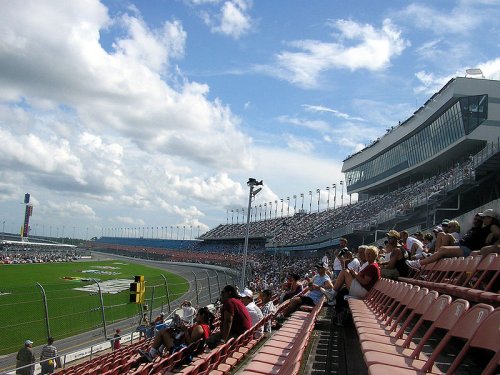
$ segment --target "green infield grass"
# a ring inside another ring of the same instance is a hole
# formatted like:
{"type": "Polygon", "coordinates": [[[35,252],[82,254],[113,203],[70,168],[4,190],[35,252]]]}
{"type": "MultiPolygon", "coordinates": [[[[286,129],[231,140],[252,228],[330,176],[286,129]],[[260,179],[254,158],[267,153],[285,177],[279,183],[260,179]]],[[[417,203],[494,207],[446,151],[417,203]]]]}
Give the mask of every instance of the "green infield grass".
{"type": "Polygon", "coordinates": [[[104,325],[120,321],[126,318],[138,315],[140,306],[129,302],[130,293],[128,287],[136,275],[144,275],[146,284],[145,303],[155,308],[166,306],[168,300],[173,301],[188,291],[189,285],[184,278],[160,269],[145,266],[123,260],[35,264],[0,265],[1,282],[0,287],[0,355],[17,351],[26,339],[34,340],[35,346],[45,343],[48,333],[58,339],[97,329],[102,329],[104,325]],[[102,290],[102,305],[96,282],[92,279],[97,280],[102,290]],[[75,290],[86,286],[91,290],[75,290]],[[41,286],[45,292],[45,304],[41,286]],[[112,289],[120,286],[122,291],[112,289]]]}

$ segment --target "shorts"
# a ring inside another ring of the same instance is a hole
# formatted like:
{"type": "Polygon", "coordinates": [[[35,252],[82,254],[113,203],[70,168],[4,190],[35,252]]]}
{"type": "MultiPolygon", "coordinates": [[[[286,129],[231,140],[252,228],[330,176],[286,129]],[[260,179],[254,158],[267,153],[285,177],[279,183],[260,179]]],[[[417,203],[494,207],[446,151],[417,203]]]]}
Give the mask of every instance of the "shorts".
{"type": "Polygon", "coordinates": [[[311,306],[315,306],[315,303],[310,297],[306,296],[300,296],[301,301],[303,305],[311,306]]]}
{"type": "Polygon", "coordinates": [[[462,251],[464,257],[467,257],[471,254],[472,250],[466,246],[460,246],[460,248],[462,251]]]}
{"type": "Polygon", "coordinates": [[[360,298],[364,298],[367,293],[368,293],[366,289],[355,279],[353,279],[350,286],[349,291],[349,295],[355,297],[360,298]]]}

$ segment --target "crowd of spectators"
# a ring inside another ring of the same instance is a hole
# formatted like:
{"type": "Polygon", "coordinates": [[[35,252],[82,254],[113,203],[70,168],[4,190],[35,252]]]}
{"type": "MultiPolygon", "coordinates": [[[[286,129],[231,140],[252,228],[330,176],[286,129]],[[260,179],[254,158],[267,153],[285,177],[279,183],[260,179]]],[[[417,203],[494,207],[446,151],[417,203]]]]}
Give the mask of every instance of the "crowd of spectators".
{"type": "MultiPolygon", "coordinates": [[[[398,215],[403,215],[410,210],[425,205],[428,201],[474,177],[471,160],[455,165],[451,168],[430,178],[415,182],[398,188],[386,193],[372,196],[366,200],[318,212],[305,213],[301,210],[290,216],[277,217],[264,220],[256,215],[254,220],[250,224],[250,238],[266,238],[277,246],[290,245],[307,243],[327,236],[335,228],[341,228],[351,225],[360,228],[366,228],[371,225],[383,222],[398,215]]],[[[243,238],[246,233],[246,224],[225,224],[218,226],[200,237],[202,239],[226,239],[243,238]]]]}
{"type": "Polygon", "coordinates": [[[47,251],[39,249],[31,249],[27,251],[15,251],[4,250],[0,251],[0,263],[7,264],[15,264],[38,263],[53,263],[70,262],[75,261],[81,258],[81,255],[75,251],[47,251]]]}

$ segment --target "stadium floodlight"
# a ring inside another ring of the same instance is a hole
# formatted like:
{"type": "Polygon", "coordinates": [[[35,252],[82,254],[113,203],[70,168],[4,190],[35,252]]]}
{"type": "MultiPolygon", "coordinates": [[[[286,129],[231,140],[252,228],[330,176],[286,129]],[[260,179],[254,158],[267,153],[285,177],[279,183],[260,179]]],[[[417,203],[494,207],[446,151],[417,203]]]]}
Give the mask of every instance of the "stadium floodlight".
{"type": "Polygon", "coordinates": [[[259,188],[254,191],[253,192],[253,196],[255,197],[262,189],[263,188],[259,188]]]}
{"type": "Polygon", "coordinates": [[[256,193],[254,193],[254,187],[263,185],[263,181],[258,181],[253,178],[249,178],[248,183],[247,181],[247,186],[249,186],[249,198],[247,214],[246,232],[243,253],[243,264],[240,284],[241,290],[245,289],[246,283],[246,272],[247,260],[248,248],[250,225],[250,213],[251,209],[252,199],[262,188],[256,189],[256,193]]]}
{"type": "Polygon", "coordinates": [[[481,75],[483,79],[485,77],[481,69],[477,68],[472,68],[470,69],[466,69],[466,73],[465,77],[467,77],[469,75],[481,75]]]}

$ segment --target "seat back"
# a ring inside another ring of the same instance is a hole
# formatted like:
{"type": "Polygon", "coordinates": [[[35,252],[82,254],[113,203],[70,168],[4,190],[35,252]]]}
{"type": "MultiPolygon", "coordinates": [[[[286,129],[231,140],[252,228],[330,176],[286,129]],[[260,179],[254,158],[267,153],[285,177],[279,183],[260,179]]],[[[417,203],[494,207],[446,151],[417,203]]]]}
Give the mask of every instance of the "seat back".
{"type": "MultiPolygon", "coordinates": [[[[479,276],[477,280],[472,287],[475,289],[479,289],[487,291],[490,291],[497,279],[500,272],[500,259],[496,253],[492,253],[487,255],[479,264],[477,268],[477,273],[476,277],[479,276]]],[[[496,290],[493,291],[496,292],[496,290]]]]}
{"type": "Polygon", "coordinates": [[[448,258],[450,262],[446,262],[447,266],[439,280],[437,280],[438,282],[449,283],[453,278],[453,276],[461,266],[464,268],[465,261],[465,257],[459,257],[457,258],[448,258]]]}
{"type": "Polygon", "coordinates": [[[465,275],[456,282],[455,285],[464,286],[464,287],[469,286],[473,277],[478,277],[476,276],[475,276],[478,266],[481,262],[483,258],[482,256],[474,256],[472,257],[467,257],[466,259],[467,263],[466,264],[465,275]]]}
{"type": "MultiPolygon", "coordinates": [[[[452,299],[450,296],[444,295],[437,297],[437,292],[431,291],[424,299],[415,313],[421,313],[421,317],[413,327],[404,342],[402,346],[407,348],[411,342],[413,337],[424,322],[435,322],[439,317],[448,307],[451,303],[452,299]]],[[[401,327],[396,336],[401,338],[404,332],[404,327],[401,327]]],[[[416,356],[419,353],[415,353],[416,356]]]]}
{"type": "Polygon", "coordinates": [[[392,331],[396,330],[399,322],[406,316],[406,319],[403,321],[402,326],[403,329],[407,327],[415,317],[417,308],[421,303],[429,291],[427,288],[420,289],[414,293],[408,293],[410,298],[411,298],[409,302],[401,312],[397,318],[392,323],[390,330],[392,331]]]}
{"type": "Polygon", "coordinates": [[[406,289],[402,291],[402,295],[399,301],[399,303],[390,315],[387,320],[387,324],[390,325],[394,318],[396,325],[403,317],[407,310],[407,307],[416,296],[419,291],[420,291],[420,287],[415,285],[408,285],[406,289]]]}
{"type": "Polygon", "coordinates": [[[436,282],[440,282],[443,278],[446,273],[450,270],[450,266],[454,259],[450,258],[443,258],[439,260],[438,260],[436,265],[435,266],[427,279],[429,281],[436,282]]]}
{"type": "Polygon", "coordinates": [[[490,351],[494,354],[484,371],[483,374],[492,374],[495,369],[500,363],[500,307],[489,313],[487,317],[483,320],[471,339],[467,341],[467,342],[452,364],[448,372],[453,373],[455,372],[465,357],[470,348],[478,348],[490,351]]]}
{"type": "MultiPolygon", "coordinates": [[[[462,308],[454,308],[452,316],[450,314],[445,314],[451,318],[454,316],[459,316],[455,323],[439,343],[423,367],[422,370],[426,372],[430,371],[435,361],[446,346],[452,337],[458,337],[467,340],[466,346],[468,342],[474,335],[480,326],[486,319],[489,314],[493,311],[493,307],[485,304],[478,304],[464,312],[462,308]]],[[[497,336],[498,334],[498,325],[497,327],[497,336]]],[[[453,306],[455,302],[450,307],[451,309],[453,306]]],[[[448,371],[450,373],[454,372],[448,371]]]]}
{"type": "Polygon", "coordinates": [[[449,332],[451,329],[469,307],[469,302],[465,300],[459,299],[455,300],[450,304],[446,306],[446,300],[438,299],[439,307],[446,307],[434,321],[424,335],[417,346],[414,350],[411,355],[412,358],[418,358],[424,346],[432,335],[436,329],[441,329],[445,330],[449,332]]]}

